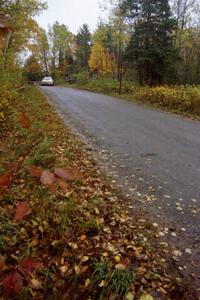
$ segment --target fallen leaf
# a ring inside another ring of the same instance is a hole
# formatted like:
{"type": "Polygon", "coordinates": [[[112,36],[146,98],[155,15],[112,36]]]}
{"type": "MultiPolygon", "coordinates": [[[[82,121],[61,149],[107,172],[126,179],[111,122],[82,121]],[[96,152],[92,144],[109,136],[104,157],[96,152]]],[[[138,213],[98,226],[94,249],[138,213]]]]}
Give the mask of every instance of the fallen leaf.
{"type": "Polygon", "coordinates": [[[64,274],[68,271],[69,267],[68,265],[63,265],[65,266],[61,266],[60,269],[61,273],[64,274]]]}
{"type": "Polygon", "coordinates": [[[65,193],[69,192],[71,189],[68,183],[63,180],[60,178],[59,177],[56,181],[61,190],[65,193]]]}
{"type": "Polygon", "coordinates": [[[27,168],[27,169],[30,174],[31,175],[35,177],[36,177],[40,178],[43,171],[44,170],[40,167],[33,165],[29,165],[27,168]]]}
{"type": "Polygon", "coordinates": [[[89,260],[89,256],[83,256],[81,259],[82,264],[83,263],[88,261],[89,260]]]}
{"type": "Polygon", "coordinates": [[[115,267],[115,268],[119,270],[123,270],[126,269],[126,265],[122,264],[118,263],[120,264],[116,264],[115,267]]]}
{"type": "Polygon", "coordinates": [[[31,210],[27,202],[25,201],[18,203],[16,207],[15,220],[15,222],[21,221],[23,218],[31,213],[31,210]]]}
{"type": "Polygon", "coordinates": [[[12,172],[9,171],[4,174],[0,176],[0,188],[3,186],[7,186],[7,187],[11,184],[12,180],[12,172]]]}
{"type": "Polygon", "coordinates": [[[88,277],[85,282],[85,287],[88,287],[89,286],[91,281],[90,280],[88,277]]]}
{"type": "Polygon", "coordinates": [[[4,256],[0,254],[0,271],[4,271],[7,267],[5,263],[5,257],[4,256]]]}
{"type": "Polygon", "coordinates": [[[23,281],[22,276],[18,273],[20,272],[15,272],[10,274],[4,279],[3,284],[3,286],[4,292],[7,298],[9,298],[16,294],[17,295],[19,295],[23,287],[23,281]]]}
{"type": "Polygon", "coordinates": [[[98,286],[100,287],[104,287],[105,285],[105,280],[102,280],[98,286]]]}
{"type": "Polygon", "coordinates": [[[44,170],[41,174],[40,180],[42,184],[50,186],[53,185],[54,181],[55,183],[55,178],[54,174],[47,170],[44,170]]]}
{"type": "Polygon", "coordinates": [[[116,262],[120,262],[121,260],[120,256],[115,256],[114,258],[116,262]]]}
{"type": "Polygon", "coordinates": [[[74,267],[76,275],[80,275],[81,271],[80,267],[77,265],[74,266],[74,267]]]}
{"type": "Polygon", "coordinates": [[[125,299],[128,300],[133,300],[134,298],[134,294],[130,292],[129,291],[126,295],[125,299]]]}
{"type": "Polygon", "coordinates": [[[31,128],[30,127],[30,121],[24,112],[20,112],[19,116],[19,120],[24,128],[27,129],[31,128]]]}
{"type": "Polygon", "coordinates": [[[69,242],[68,244],[71,248],[75,250],[78,249],[78,245],[75,243],[69,242]]]}
{"type": "Polygon", "coordinates": [[[31,286],[34,290],[38,290],[42,289],[42,284],[38,279],[34,278],[32,278],[31,281],[31,286]]]}
{"type": "Polygon", "coordinates": [[[153,297],[149,294],[145,294],[147,295],[143,294],[140,298],[140,300],[154,300],[153,297]]]}
{"type": "Polygon", "coordinates": [[[22,273],[27,281],[29,281],[29,278],[31,274],[34,270],[39,270],[43,268],[43,264],[41,263],[28,258],[23,259],[21,262],[20,262],[18,266],[18,270],[22,273]]]}
{"type": "Polygon", "coordinates": [[[186,248],[185,251],[187,254],[192,254],[192,250],[190,248],[186,248]]]}
{"type": "Polygon", "coordinates": [[[181,251],[177,250],[173,250],[172,253],[174,256],[178,257],[182,256],[182,255],[181,251]]]}
{"type": "Polygon", "coordinates": [[[87,237],[86,235],[82,235],[80,238],[81,241],[84,241],[88,238],[87,237]]]}
{"type": "Polygon", "coordinates": [[[79,180],[82,176],[82,175],[79,170],[76,169],[71,167],[67,167],[63,168],[57,168],[55,169],[55,173],[57,176],[70,181],[79,180]]]}

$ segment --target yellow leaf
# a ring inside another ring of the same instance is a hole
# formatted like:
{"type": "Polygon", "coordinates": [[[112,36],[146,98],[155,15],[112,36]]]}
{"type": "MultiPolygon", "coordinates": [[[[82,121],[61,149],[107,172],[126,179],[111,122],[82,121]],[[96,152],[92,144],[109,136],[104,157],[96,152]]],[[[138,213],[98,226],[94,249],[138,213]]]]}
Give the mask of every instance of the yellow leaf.
{"type": "Polygon", "coordinates": [[[130,292],[129,291],[126,295],[125,299],[128,300],[133,300],[134,299],[134,295],[130,292]]]}
{"type": "Polygon", "coordinates": [[[85,282],[85,287],[88,287],[89,286],[91,281],[90,280],[88,277],[85,282]]]}
{"type": "Polygon", "coordinates": [[[120,264],[116,264],[115,267],[115,268],[119,270],[123,270],[126,269],[126,265],[122,264],[118,263],[120,264]]]}
{"type": "Polygon", "coordinates": [[[81,258],[81,262],[85,262],[89,260],[89,257],[87,256],[85,256],[81,258]]]}
{"type": "Polygon", "coordinates": [[[145,294],[147,295],[143,294],[140,298],[140,300],[154,300],[154,298],[149,294],[145,294]]]}
{"type": "Polygon", "coordinates": [[[75,250],[79,248],[78,247],[76,243],[69,242],[68,244],[71,248],[75,250]]]}
{"type": "Polygon", "coordinates": [[[114,258],[116,262],[120,262],[121,260],[120,256],[115,256],[114,258]]]}
{"type": "Polygon", "coordinates": [[[76,266],[74,267],[76,275],[80,275],[81,271],[79,266],[78,265],[74,265],[76,266]]]}
{"type": "Polygon", "coordinates": [[[60,268],[61,273],[63,273],[63,274],[67,272],[68,268],[68,267],[69,266],[65,265],[61,267],[60,268]]]}
{"type": "Polygon", "coordinates": [[[80,238],[81,241],[83,241],[87,239],[87,236],[86,235],[82,235],[80,238]]]}
{"type": "Polygon", "coordinates": [[[32,279],[31,280],[31,285],[33,289],[37,290],[42,289],[42,284],[38,279],[34,278],[32,279]]]}
{"type": "Polygon", "coordinates": [[[105,281],[103,279],[99,285],[99,287],[104,287],[105,285],[105,281]]]}

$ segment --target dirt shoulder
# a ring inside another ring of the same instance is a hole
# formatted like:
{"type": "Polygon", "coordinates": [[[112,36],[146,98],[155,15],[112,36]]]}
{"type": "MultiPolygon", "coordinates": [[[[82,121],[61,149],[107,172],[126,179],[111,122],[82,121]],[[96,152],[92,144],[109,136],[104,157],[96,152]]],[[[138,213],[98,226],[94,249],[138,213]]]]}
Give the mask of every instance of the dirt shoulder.
{"type": "Polygon", "coordinates": [[[151,300],[156,299],[199,299],[196,291],[192,286],[192,282],[185,282],[174,262],[179,257],[180,253],[174,251],[174,259],[168,255],[168,245],[155,240],[156,226],[149,223],[140,211],[130,216],[129,212],[125,207],[125,201],[118,190],[110,186],[106,179],[99,174],[98,168],[85,147],[78,138],[67,129],[52,107],[47,102],[43,95],[34,87],[27,87],[18,90],[1,93],[8,107],[1,120],[0,167],[0,197],[1,201],[0,228],[0,268],[1,286],[0,293],[4,298],[15,299],[131,299],[151,300]]]}

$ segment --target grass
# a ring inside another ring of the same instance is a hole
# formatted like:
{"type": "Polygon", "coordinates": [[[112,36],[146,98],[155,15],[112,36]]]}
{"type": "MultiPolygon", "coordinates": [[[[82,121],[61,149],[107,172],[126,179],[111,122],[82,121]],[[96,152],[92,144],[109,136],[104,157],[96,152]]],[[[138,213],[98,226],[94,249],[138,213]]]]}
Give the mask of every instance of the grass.
{"type": "Polygon", "coordinates": [[[103,288],[102,291],[102,295],[100,296],[103,296],[105,288],[109,290],[111,294],[119,295],[124,296],[128,291],[130,285],[133,281],[134,277],[133,272],[127,269],[123,270],[115,269],[116,270],[111,270],[107,261],[106,260],[102,260],[100,261],[96,261],[94,264],[94,271],[93,276],[94,284],[99,286],[103,288]]]}
{"type": "MultiPolygon", "coordinates": [[[[158,273],[168,294],[175,288],[179,287],[176,281],[177,273],[175,268],[171,273],[166,265],[160,264],[159,244],[155,249],[153,245],[153,232],[149,236],[149,229],[144,226],[140,228],[138,221],[139,216],[135,215],[133,221],[130,217],[129,212],[123,210],[124,198],[113,191],[103,179],[99,177],[97,170],[85,149],[76,136],[69,131],[46,101],[43,95],[35,87],[29,86],[22,91],[12,93],[11,89],[6,97],[9,109],[9,115],[5,114],[3,123],[4,133],[2,141],[9,150],[5,153],[0,150],[1,175],[7,170],[5,164],[11,162],[18,163],[25,158],[20,170],[14,178],[11,185],[5,194],[1,195],[0,222],[0,245],[1,255],[5,257],[7,268],[1,274],[1,281],[18,268],[19,261],[23,258],[35,259],[43,263],[44,268],[30,275],[42,283],[42,289],[33,290],[29,282],[24,281],[24,286],[20,296],[12,295],[16,298],[27,299],[31,297],[38,299],[46,298],[51,299],[92,299],[108,299],[115,295],[117,299],[124,299],[128,290],[136,294],[136,299],[140,299],[142,293],[140,289],[134,290],[135,286],[141,286],[142,276],[140,272],[141,268],[145,268],[147,274],[158,273]],[[26,169],[30,163],[52,171],[59,166],[71,166],[82,170],[83,176],[79,181],[69,182],[70,193],[57,193],[40,183],[40,179],[30,175],[26,169]],[[14,220],[16,205],[21,201],[27,201],[31,210],[30,214],[16,224],[14,220]],[[127,250],[127,245],[133,246],[137,249],[142,247],[143,253],[147,253],[149,258],[148,262],[138,261],[133,251],[127,250]],[[31,130],[25,130],[20,123],[18,115],[23,111],[31,122],[31,130]],[[116,254],[121,259],[120,263],[127,267],[123,270],[117,270],[116,254]],[[140,238],[141,229],[144,236],[148,234],[148,245],[144,244],[140,238]],[[116,198],[116,203],[111,202],[112,198],[116,198]],[[98,190],[101,196],[95,196],[98,190]],[[133,223],[134,225],[134,242],[133,239],[133,223]],[[128,218],[128,222],[124,223],[124,219],[128,218]]],[[[154,292],[158,299],[164,299],[162,293],[152,290],[152,279],[142,285],[142,292],[154,292]]],[[[2,297],[2,289],[0,289],[0,297],[2,297]]]]}
{"type": "Polygon", "coordinates": [[[111,275],[110,278],[110,283],[111,283],[109,288],[110,288],[112,292],[116,293],[118,295],[125,295],[128,291],[128,289],[130,285],[133,281],[133,274],[131,271],[127,270],[114,270],[111,275]]]}
{"type": "Polygon", "coordinates": [[[31,154],[27,160],[26,159],[26,164],[28,165],[32,164],[38,166],[40,166],[46,168],[50,168],[55,165],[55,162],[56,158],[54,154],[51,151],[52,142],[50,138],[48,137],[44,137],[44,138],[33,150],[31,154]]]}

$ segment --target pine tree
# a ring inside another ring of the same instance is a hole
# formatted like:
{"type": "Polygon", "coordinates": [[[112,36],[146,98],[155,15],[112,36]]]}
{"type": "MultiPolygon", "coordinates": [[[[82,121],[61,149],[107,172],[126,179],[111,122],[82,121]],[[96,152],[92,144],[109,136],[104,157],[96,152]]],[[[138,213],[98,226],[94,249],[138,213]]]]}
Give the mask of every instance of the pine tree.
{"type": "Polygon", "coordinates": [[[88,68],[88,62],[90,53],[91,41],[91,36],[88,25],[86,24],[82,24],[84,25],[80,28],[78,33],[76,37],[76,42],[77,46],[76,55],[78,63],[81,68],[86,69],[88,68]]]}
{"type": "Polygon", "coordinates": [[[173,34],[176,24],[176,20],[172,17],[168,0],[125,0],[123,4],[123,8],[127,17],[134,23],[134,29],[131,38],[126,50],[126,55],[129,60],[133,61],[138,71],[139,79],[141,84],[155,85],[162,83],[165,79],[170,66],[173,64],[176,56],[176,52],[173,41],[173,34]]]}

